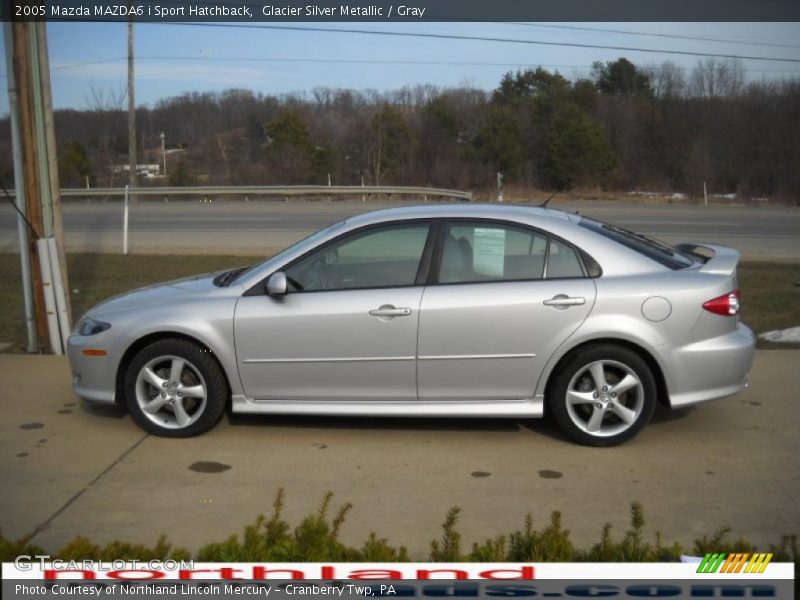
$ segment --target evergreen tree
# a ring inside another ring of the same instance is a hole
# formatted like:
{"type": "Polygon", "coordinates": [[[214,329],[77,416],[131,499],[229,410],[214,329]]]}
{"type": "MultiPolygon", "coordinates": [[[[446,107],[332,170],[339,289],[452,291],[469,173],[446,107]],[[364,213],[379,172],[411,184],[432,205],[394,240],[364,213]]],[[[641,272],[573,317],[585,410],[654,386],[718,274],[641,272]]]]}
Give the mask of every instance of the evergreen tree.
{"type": "Polygon", "coordinates": [[[94,185],[94,178],[88,153],[85,147],[79,141],[71,140],[62,145],[58,153],[58,158],[59,174],[61,185],[65,187],[84,187],[88,179],[90,185],[94,185]]]}
{"type": "Polygon", "coordinates": [[[653,93],[649,76],[640,70],[631,62],[623,57],[615,61],[603,63],[598,61],[593,64],[592,73],[598,89],[603,93],[613,95],[652,97],[653,93]]]}

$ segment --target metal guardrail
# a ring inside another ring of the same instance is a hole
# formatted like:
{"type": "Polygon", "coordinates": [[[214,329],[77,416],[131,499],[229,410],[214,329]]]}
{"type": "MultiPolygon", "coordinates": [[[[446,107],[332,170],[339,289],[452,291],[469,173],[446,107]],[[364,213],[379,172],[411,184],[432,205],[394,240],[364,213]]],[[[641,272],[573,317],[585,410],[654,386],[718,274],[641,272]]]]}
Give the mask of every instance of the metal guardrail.
{"type": "MultiPolygon", "coordinates": [[[[204,197],[226,195],[253,196],[284,196],[282,197],[309,195],[408,195],[453,198],[472,201],[472,192],[426,187],[404,186],[341,186],[303,185],[301,186],[194,186],[188,187],[174,186],[129,188],[128,193],[132,196],[165,196],[177,195],[184,196],[191,195],[204,197]]],[[[69,188],[61,190],[61,197],[84,197],[125,196],[126,188],[69,188]]]]}

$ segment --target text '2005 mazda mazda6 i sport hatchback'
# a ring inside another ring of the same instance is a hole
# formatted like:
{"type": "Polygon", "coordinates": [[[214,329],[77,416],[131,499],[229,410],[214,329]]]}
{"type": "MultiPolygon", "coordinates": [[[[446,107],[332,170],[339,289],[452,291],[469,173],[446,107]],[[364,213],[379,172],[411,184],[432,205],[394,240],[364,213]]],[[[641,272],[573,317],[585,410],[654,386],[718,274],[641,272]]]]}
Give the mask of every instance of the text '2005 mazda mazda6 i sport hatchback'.
{"type": "Polygon", "coordinates": [[[611,225],[549,208],[463,204],[387,209],[349,218],[322,230],[256,266],[194,277],[136,290],[94,306],[79,322],[68,344],[75,394],[88,400],[124,404],[140,427],[159,436],[184,437],[206,432],[217,423],[229,403],[234,413],[529,418],[551,415],[570,438],[584,444],[607,447],[630,439],[649,421],[657,402],[674,409],[735,394],[744,389],[753,360],[755,337],[738,319],[737,251],[707,244],[672,247],[611,225]]]}

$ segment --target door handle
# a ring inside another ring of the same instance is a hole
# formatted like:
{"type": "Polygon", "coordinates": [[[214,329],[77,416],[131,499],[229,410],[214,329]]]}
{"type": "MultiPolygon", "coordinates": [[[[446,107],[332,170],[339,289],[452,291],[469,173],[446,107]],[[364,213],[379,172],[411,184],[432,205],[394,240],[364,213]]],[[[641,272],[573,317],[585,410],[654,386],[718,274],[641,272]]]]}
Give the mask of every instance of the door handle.
{"type": "Polygon", "coordinates": [[[558,308],[566,308],[573,306],[584,305],[587,300],[583,297],[570,297],[564,294],[559,294],[550,299],[542,301],[545,306],[552,306],[558,308]]]}
{"type": "Polygon", "coordinates": [[[377,309],[369,310],[369,315],[381,318],[392,318],[412,315],[412,309],[403,307],[398,308],[392,305],[383,305],[377,309]]]}

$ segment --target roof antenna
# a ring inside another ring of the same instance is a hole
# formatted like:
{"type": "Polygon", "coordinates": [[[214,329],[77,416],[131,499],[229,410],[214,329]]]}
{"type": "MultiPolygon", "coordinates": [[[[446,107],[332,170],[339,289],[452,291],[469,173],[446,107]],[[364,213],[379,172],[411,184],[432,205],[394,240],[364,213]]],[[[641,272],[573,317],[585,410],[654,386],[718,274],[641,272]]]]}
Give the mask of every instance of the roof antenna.
{"type": "Polygon", "coordinates": [[[558,189],[552,193],[544,202],[539,205],[539,207],[544,208],[546,208],[549,202],[558,194],[560,190],[558,189]]]}

